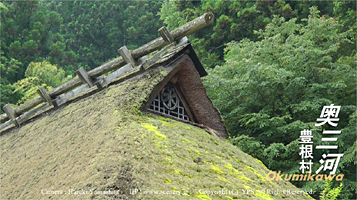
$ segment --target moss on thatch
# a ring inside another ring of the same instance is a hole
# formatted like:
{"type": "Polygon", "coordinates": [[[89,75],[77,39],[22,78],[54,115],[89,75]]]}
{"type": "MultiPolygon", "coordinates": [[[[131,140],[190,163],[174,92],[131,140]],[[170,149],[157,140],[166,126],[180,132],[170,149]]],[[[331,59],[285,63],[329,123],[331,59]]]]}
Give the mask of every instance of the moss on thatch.
{"type": "Polygon", "coordinates": [[[267,181],[265,177],[268,172],[266,167],[225,140],[220,140],[210,135],[202,129],[194,126],[173,120],[140,112],[140,108],[146,100],[155,86],[165,77],[166,73],[157,69],[138,77],[134,78],[108,88],[85,99],[76,102],[1,137],[1,165],[0,169],[1,187],[0,199],[42,199],[46,198],[63,199],[104,199],[108,198],[135,199],[278,199],[286,198],[307,199],[305,195],[294,196],[281,194],[274,195],[263,193],[258,193],[257,190],[286,190],[297,191],[298,189],[288,182],[267,181]],[[233,194],[211,195],[206,191],[233,191],[233,194]],[[154,194],[155,192],[166,191],[180,194],[154,194]],[[63,194],[48,194],[52,191],[62,191],[63,194]],[[100,194],[109,190],[117,194],[100,194]],[[256,192],[244,194],[248,189],[256,192]]]}

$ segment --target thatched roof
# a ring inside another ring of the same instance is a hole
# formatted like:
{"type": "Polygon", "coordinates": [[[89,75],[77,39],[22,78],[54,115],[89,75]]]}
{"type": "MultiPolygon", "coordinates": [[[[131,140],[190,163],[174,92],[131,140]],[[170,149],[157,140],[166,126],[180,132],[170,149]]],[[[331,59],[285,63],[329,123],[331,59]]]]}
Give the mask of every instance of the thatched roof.
{"type": "MultiPolygon", "coordinates": [[[[196,125],[183,122],[142,111],[144,110],[155,90],[170,80],[166,77],[181,73],[176,82],[192,81],[183,73],[190,68],[172,73],[183,62],[190,62],[191,57],[180,50],[164,61],[162,55],[155,58],[147,71],[136,75],[124,81],[120,81],[99,92],[47,114],[38,119],[2,136],[0,140],[1,152],[0,163],[0,199],[101,199],[108,198],[131,199],[285,199],[309,199],[305,194],[283,194],[282,191],[301,191],[289,182],[281,181],[268,181],[265,177],[269,171],[261,162],[244,153],[226,140],[215,137],[196,125]],[[233,194],[215,194],[211,197],[208,191],[233,191],[233,194]],[[256,190],[266,190],[281,192],[276,194],[260,193],[256,190]],[[182,59],[175,67],[174,64],[178,59],[182,59]],[[167,192],[172,194],[155,194],[155,192],[162,193],[167,192]],[[255,191],[246,194],[242,191],[255,191]]],[[[192,85],[199,84],[193,80],[192,85]]],[[[183,83],[182,87],[189,87],[183,83]]],[[[188,92],[183,94],[193,95],[188,92]]]]}

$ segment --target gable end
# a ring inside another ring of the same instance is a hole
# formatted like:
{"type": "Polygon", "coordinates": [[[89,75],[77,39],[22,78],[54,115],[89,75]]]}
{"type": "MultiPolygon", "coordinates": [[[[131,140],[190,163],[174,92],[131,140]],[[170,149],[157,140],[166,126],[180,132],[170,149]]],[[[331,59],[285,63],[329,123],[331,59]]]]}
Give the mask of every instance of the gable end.
{"type": "Polygon", "coordinates": [[[160,94],[168,85],[172,84],[183,103],[183,106],[187,112],[192,116],[190,121],[197,124],[201,124],[210,128],[216,131],[218,136],[222,138],[228,138],[228,133],[218,110],[213,106],[212,101],[207,97],[206,90],[200,78],[201,77],[193,61],[190,56],[186,54],[182,54],[171,62],[165,65],[159,66],[158,68],[169,72],[162,82],[159,83],[152,92],[146,104],[140,109],[144,112],[149,112],[171,118],[181,121],[188,122],[188,120],[181,119],[178,117],[171,116],[158,111],[153,112],[150,108],[160,94]]]}

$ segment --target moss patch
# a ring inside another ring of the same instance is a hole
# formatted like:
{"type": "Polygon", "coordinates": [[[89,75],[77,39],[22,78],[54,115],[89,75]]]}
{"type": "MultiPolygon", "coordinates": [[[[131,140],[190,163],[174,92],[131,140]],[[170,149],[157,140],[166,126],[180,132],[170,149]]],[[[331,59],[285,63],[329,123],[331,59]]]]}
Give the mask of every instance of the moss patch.
{"type": "Polygon", "coordinates": [[[197,194],[195,195],[194,196],[194,197],[202,200],[211,200],[211,198],[204,194],[197,194]]]}
{"type": "Polygon", "coordinates": [[[212,171],[217,174],[223,174],[223,172],[219,167],[213,166],[212,167],[212,171]]]}
{"type": "Polygon", "coordinates": [[[256,192],[255,195],[257,197],[259,197],[263,199],[269,200],[273,200],[274,198],[267,194],[263,192],[256,192]]]}

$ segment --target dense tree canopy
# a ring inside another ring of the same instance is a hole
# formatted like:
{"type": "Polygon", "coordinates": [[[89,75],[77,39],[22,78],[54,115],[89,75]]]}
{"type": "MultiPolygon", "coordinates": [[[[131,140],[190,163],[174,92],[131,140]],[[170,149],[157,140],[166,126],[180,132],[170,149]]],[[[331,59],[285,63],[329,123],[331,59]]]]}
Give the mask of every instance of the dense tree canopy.
{"type": "MultiPolygon", "coordinates": [[[[356,52],[350,52],[349,56],[337,56],[342,43],[351,43],[352,31],[339,32],[339,27],[343,25],[331,17],[320,16],[317,8],[311,8],[311,12],[308,18],[302,20],[303,24],[298,24],[296,18],[287,21],[282,17],[276,17],[262,30],[256,31],[257,35],[261,40],[255,42],[245,38],[239,42],[231,42],[226,49],[225,63],[221,66],[216,66],[205,80],[208,94],[224,116],[225,122],[236,145],[251,154],[259,158],[272,170],[284,170],[297,173],[299,166],[299,133],[304,129],[311,129],[315,134],[315,144],[321,143],[322,127],[315,127],[315,123],[321,112],[323,106],[333,104],[341,106],[338,127],[344,132],[338,138],[339,152],[344,152],[350,148],[356,140],[355,124],[356,110],[356,52]]],[[[354,180],[356,171],[350,169],[340,171],[346,175],[346,182],[354,180]]],[[[317,164],[323,153],[316,151],[314,160],[317,164]]]]}
{"type": "Polygon", "coordinates": [[[8,103],[17,104],[27,90],[15,90],[12,84],[25,78],[25,72],[31,62],[39,62],[46,61],[65,70],[65,74],[74,76],[75,71],[81,67],[92,69],[113,58],[118,56],[117,50],[123,45],[127,45],[129,49],[134,49],[158,37],[157,29],[162,25],[157,14],[162,2],[148,1],[79,1],[21,1],[5,2],[0,4],[1,14],[1,85],[3,97],[1,102],[2,106],[8,103]]]}
{"type": "Polygon", "coordinates": [[[245,38],[248,38],[253,41],[259,40],[257,35],[253,34],[255,30],[263,29],[273,18],[276,15],[283,17],[287,20],[296,17],[298,21],[308,16],[310,6],[317,6],[328,15],[332,15],[334,5],[332,1],[284,1],[280,0],[276,1],[251,1],[247,0],[237,1],[184,1],[166,0],[163,4],[159,14],[164,23],[167,24],[169,29],[173,29],[201,15],[206,12],[211,12],[215,15],[216,19],[212,26],[206,28],[194,34],[190,39],[199,56],[206,67],[211,68],[222,63],[224,54],[223,50],[226,44],[231,41],[239,41],[245,38]]]}
{"type": "Polygon", "coordinates": [[[87,2],[83,1],[66,1],[58,3],[54,3],[49,7],[64,16],[64,23],[61,25],[60,32],[64,39],[70,57],[66,62],[67,70],[71,70],[73,63],[76,68],[84,67],[88,69],[92,69],[98,66],[117,55],[117,51],[122,45],[127,45],[129,49],[134,49],[150,41],[158,36],[157,30],[160,25],[158,18],[155,13],[160,9],[160,2],[150,1],[147,2],[143,1],[91,1],[87,2]]]}
{"type": "Polygon", "coordinates": [[[10,81],[16,81],[23,78],[27,67],[30,62],[38,62],[47,59],[55,63],[62,61],[61,52],[65,49],[65,45],[59,36],[59,33],[54,32],[61,24],[63,20],[59,14],[53,11],[49,11],[42,7],[40,2],[34,1],[16,1],[6,5],[8,10],[6,13],[2,13],[1,36],[1,47],[3,55],[9,60],[15,59],[21,63],[20,67],[17,70],[15,79],[10,81]]]}

